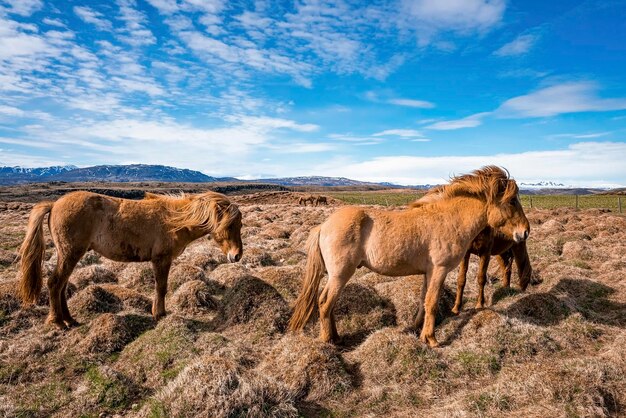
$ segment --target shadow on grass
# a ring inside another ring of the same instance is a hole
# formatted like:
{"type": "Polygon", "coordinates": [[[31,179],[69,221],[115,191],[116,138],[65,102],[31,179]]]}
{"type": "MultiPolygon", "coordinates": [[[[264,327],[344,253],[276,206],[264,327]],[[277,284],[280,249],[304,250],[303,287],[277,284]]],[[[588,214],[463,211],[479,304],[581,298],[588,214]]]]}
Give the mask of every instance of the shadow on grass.
{"type": "Polygon", "coordinates": [[[503,312],[508,316],[527,322],[545,326],[557,324],[572,314],[578,312],[582,314],[585,319],[600,324],[622,327],[626,326],[626,304],[614,301],[608,298],[615,290],[607,285],[587,279],[581,279],[563,278],[547,292],[530,294],[520,299],[503,312]]]}

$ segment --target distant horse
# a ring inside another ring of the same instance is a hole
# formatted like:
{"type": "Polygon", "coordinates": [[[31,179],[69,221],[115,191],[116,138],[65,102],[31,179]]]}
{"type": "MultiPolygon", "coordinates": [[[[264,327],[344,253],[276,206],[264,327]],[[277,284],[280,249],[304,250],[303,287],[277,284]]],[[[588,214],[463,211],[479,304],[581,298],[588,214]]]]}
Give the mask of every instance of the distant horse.
{"type": "MultiPolygon", "coordinates": [[[[469,249],[461,262],[457,283],[457,290],[455,304],[451,311],[457,315],[461,310],[463,295],[470,255],[474,254],[480,256],[479,268],[477,277],[478,291],[478,296],[475,309],[482,309],[484,305],[484,287],[486,282],[487,272],[491,256],[496,256],[501,269],[503,287],[510,287],[512,262],[514,258],[518,269],[519,285],[523,292],[531,281],[532,271],[525,241],[518,243],[495,230],[487,226],[473,241],[469,249]]],[[[414,208],[444,197],[442,185],[430,190],[425,196],[410,204],[409,207],[414,208]]]]}
{"type": "Polygon", "coordinates": [[[328,205],[328,202],[327,197],[323,196],[317,196],[315,203],[316,206],[321,205],[321,204],[328,205]]]}
{"type": "Polygon", "coordinates": [[[310,202],[312,206],[313,205],[316,204],[316,198],[312,195],[308,194],[310,195],[301,196],[298,201],[299,204],[302,205],[307,205],[307,202],[310,202]]]}
{"type": "Polygon", "coordinates": [[[181,254],[189,243],[208,234],[214,238],[231,263],[241,260],[243,249],[240,232],[242,224],[241,211],[222,194],[211,192],[195,195],[167,196],[146,193],[144,200],[130,200],[81,191],[67,194],[54,202],[45,202],[35,205],[31,212],[25,239],[20,249],[21,263],[20,296],[25,303],[32,303],[37,299],[42,287],[42,264],[45,248],[43,225],[45,216],[49,213],[48,225],[58,254],[57,264],[47,284],[50,292],[50,310],[47,321],[63,328],[78,324],[70,314],[67,306],[66,293],[68,279],[79,260],[90,249],[112,260],[126,262],[152,261],[156,282],[156,293],[152,307],[152,315],[156,321],[165,315],[165,298],[169,271],[172,261],[181,254]]]}
{"type": "Polygon", "coordinates": [[[446,274],[459,264],[476,236],[487,226],[494,228],[517,242],[525,241],[529,233],[529,224],[518,199],[518,186],[503,169],[493,166],[488,166],[466,175],[455,177],[443,190],[444,198],[425,205],[401,211],[392,211],[368,209],[351,206],[338,209],[322,224],[311,231],[307,244],[308,254],[302,289],[297,299],[289,325],[290,331],[302,330],[317,307],[320,314],[320,339],[327,342],[339,340],[333,310],[342,290],[357,268],[364,266],[377,273],[390,276],[425,274],[421,306],[414,324],[415,330],[423,323],[420,339],[433,347],[437,345],[434,332],[437,305],[446,274]],[[318,299],[318,287],[326,269],[330,277],[318,299]]]}

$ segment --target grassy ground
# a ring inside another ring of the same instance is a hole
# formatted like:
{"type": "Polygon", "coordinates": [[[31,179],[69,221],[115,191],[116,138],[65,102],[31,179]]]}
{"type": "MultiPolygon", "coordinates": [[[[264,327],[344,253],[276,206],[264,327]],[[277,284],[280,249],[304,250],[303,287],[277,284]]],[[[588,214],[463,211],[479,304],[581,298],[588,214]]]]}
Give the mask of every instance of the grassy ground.
{"type": "MultiPolygon", "coordinates": [[[[338,192],[328,192],[323,194],[336,198],[349,204],[362,204],[392,206],[405,205],[423,196],[423,194],[413,190],[404,190],[402,191],[360,191],[338,192]]],[[[551,209],[561,207],[568,207],[575,208],[577,204],[577,197],[574,195],[532,195],[524,194],[520,196],[522,204],[525,208],[530,208],[532,203],[532,208],[551,209]]],[[[578,208],[583,209],[595,208],[602,209],[609,209],[613,211],[618,211],[618,196],[606,195],[580,195],[578,198],[578,208]]],[[[622,197],[622,211],[626,213],[626,197],[622,197]]]]}
{"type": "MultiPolygon", "coordinates": [[[[203,238],[192,244],[176,261],[170,275],[166,317],[156,325],[149,314],[154,281],[148,263],[115,263],[89,253],[81,262],[69,282],[69,308],[81,325],[65,332],[43,325],[48,311],[45,293],[36,306],[21,308],[16,296],[15,250],[23,236],[30,205],[13,205],[0,211],[0,417],[84,416],[179,417],[375,417],[604,417],[626,415],[626,217],[597,210],[535,209],[527,211],[532,230],[528,246],[535,277],[541,282],[520,293],[515,272],[510,289],[501,287],[496,263],[491,264],[486,292],[487,308],[476,311],[476,256],[471,260],[462,314],[451,316],[456,272],[450,272],[443,290],[436,333],[442,347],[431,350],[405,329],[417,310],[422,281],[419,276],[385,277],[361,268],[349,282],[335,309],[342,344],[335,346],[316,341],[318,325],[315,319],[301,335],[291,335],[284,330],[300,288],[305,261],[304,245],[310,230],[335,210],[332,206],[244,205],[244,257],[240,264],[229,264],[214,243],[203,238]]],[[[47,246],[45,272],[54,265],[55,249],[47,246]]]]}

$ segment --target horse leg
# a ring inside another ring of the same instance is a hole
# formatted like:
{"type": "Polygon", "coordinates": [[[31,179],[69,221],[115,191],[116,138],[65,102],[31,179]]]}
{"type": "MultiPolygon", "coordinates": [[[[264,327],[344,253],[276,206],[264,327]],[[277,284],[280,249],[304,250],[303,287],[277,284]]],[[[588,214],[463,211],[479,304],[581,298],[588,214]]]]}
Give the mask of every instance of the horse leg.
{"type": "Polygon", "coordinates": [[[69,327],[80,325],[71,315],[68,308],[67,301],[67,280],[61,291],[61,305],[63,320],[65,324],[69,327]]]}
{"type": "Polygon", "coordinates": [[[413,323],[413,325],[410,329],[416,332],[423,324],[425,312],[424,306],[427,289],[428,285],[427,276],[423,274],[422,290],[421,288],[420,302],[421,302],[419,306],[417,315],[413,323]]]}
{"type": "Polygon", "coordinates": [[[331,275],[318,300],[318,304],[320,319],[320,332],[319,339],[325,342],[329,342],[338,343],[339,337],[337,332],[334,314],[334,309],[336,302],[347,282],[354,272],[354,268],[352,272],[344,272],[340,275],[331,275]]]}
{"type": "Polygon", "coordinates": [[[468,251],[461,262],[459,273],[457,280],[457,290],[454,308],[453,306],[452,311],[456,316],[460,313],[462,306],[463,295],[464,289],[466,282],[466,278],[469,261],[471,253],[468,251]]]}
{"type": "Polygon", "coordinates": [[[73,253],[68,256],[63,255],[62,251],[58,251],[58,259],[56,267],[48,281],[47,285],[49,290],[49,300],[50,308],[48,317],[45,323],[57,325],[60,329],[65,329],[69,326],[75,325],[76,321],[71,316],[67,307],[67,303],[65,293],[68,279],[76,265],[85,251],[78,253],[73,253]]]}
{"type": "Polygon", "coordinates": [[[484,306],[484,289],[486,281],[487,272],[489,264],[490,258],[490,250],[480,255],[479,269],[477,278],[478,290],[478,295],[476,305],[476,309],[482,309],[484,306]]]}
{"type": "Polygon", "coordinates": [[[152,307],[152,314],[155,321],[157,321],[161,318],[166,315],[165,306],[165,296],[167,292],[167,285],[169,272],[171,264],[171,260],[166,260],[152,261],[155,278],[155,284],[156,292],[152,307]]]}
{"type": "Polygon", "coordinates": [[[441,267],[437,267],[427,273],[428,290],[427,291],[424,303],[425,312],[424,325],[420,337],[421,342],[428,343],[429,347],[436,347],[438,343],[435,337],[435,322],[438,302],[443,284],[448,272],[447,268],[441,267]]]}
{"type": "Polygon", "coordinates": [[[510,249],[497,256],[501,271],[503,275],[503,279],[502,286],[507,288],[510,287],[510,281],[512,272],[512,268],[513,256],[512,252],[510,249]]]}

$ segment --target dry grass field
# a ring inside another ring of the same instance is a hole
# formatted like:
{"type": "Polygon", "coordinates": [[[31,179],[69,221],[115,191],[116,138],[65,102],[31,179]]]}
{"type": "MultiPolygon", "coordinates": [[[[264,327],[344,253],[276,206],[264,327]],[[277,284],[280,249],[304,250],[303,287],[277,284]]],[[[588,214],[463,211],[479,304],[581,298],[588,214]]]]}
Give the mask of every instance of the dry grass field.
{"type": "MultiPolygon", "coordinates": [[[[219,250],[206,238],[193,243],[177,260],[171,272],[167,302],[168,317],[154,325],[149,313],[154,281],[148,264],[114,263],[89,252],[71,277],[69,308],[81,325],[65,332],[43,325],[48,310],[45,290],[38,305],[22,309],[15,295],[16,277],[15,251],[23,236],[31,204],[0,203],[0,417],[85,416],[188,417],[197,416],[230,417],[366,416],[411,417],[584,417],[625,416],[626,405],[626,217],[602,210],[536,209],[527,212],[531,225],[529,251],[538,283],[524,293],[499,287],[495,261],[491,267],[487,309],[474,311],[476,259],[472,258],[463,313],[451,316],[456,273],[449,275],[441,302],[437,338],[443,346],[430,350],[404,329],[417,310],[421,279],[416,276],[389,278],[361,269],[349,283],[337,309],[338,329],[344,340],[338,347],[316,341],[317,323],[309,324],[303,336],[284,333],[300,284],[305,258],[302,247],[310,229],[324,220],[336,207],[299,207],[284,197],[281,204],[266,204],[272,200],[242,196],[244,257],[240,264],[228,264],[219,250]]],[[[49,271],[55,261],[55,250],[49,245],[44,268],[49,271]]]]}

